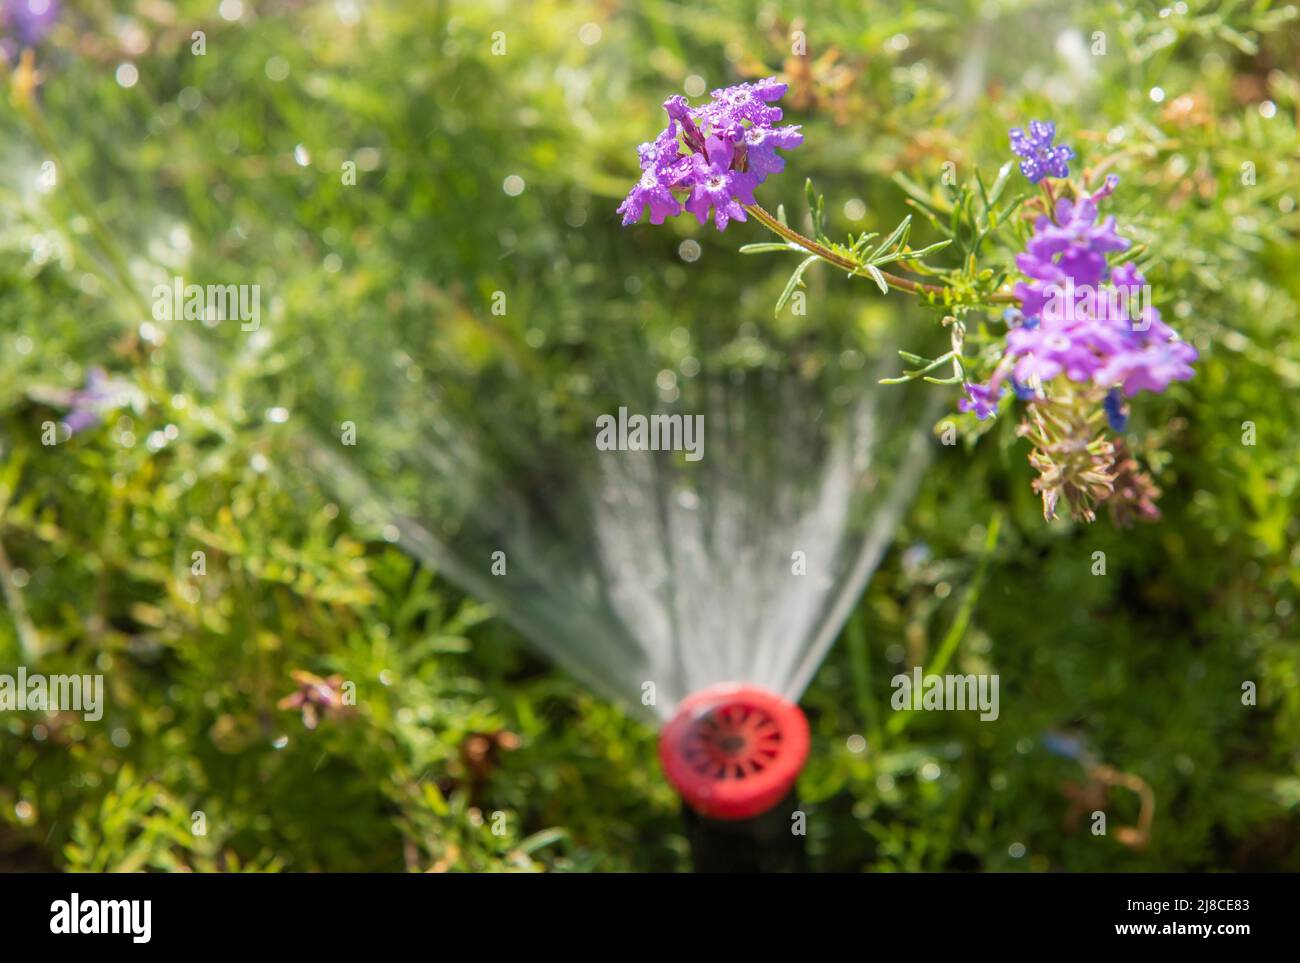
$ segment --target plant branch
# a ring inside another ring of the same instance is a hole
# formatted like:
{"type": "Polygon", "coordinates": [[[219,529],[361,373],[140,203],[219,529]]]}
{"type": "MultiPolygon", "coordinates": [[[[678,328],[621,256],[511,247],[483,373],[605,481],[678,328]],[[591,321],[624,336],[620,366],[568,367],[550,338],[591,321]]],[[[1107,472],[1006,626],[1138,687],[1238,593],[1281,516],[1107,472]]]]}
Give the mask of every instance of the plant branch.
{"type": "MultiPolygon", "coordinates": [[[[771,231],[791,243],[852,274],[863,275],[863,265],[828,248],[782,223],[758,204],[744,206],[746,211],[771,231]]],[[[918,295],[929,295],[941,298],[951,290],[945,286],[928,284],[901,277],[876,268],[887,284],[894,289],[918,295]]],[[[1019,300],[1012,294],[999,292],[989,296],[989,301],[997,303],[1014,303],[1019,300]]]]}

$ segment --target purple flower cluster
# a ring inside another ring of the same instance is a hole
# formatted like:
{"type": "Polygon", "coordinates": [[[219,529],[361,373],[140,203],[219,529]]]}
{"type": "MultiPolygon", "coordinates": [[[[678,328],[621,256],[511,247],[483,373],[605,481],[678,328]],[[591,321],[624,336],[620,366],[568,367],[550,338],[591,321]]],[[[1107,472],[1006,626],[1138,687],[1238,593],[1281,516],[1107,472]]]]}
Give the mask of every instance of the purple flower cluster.
{"type": "Polygon", "coordinates": [[[1064,178],[1069,176],[1067,162],[1075,157],[1073,149],[1065,145],[1052,146],[1056,131],[1054,122],[1030,121],[1028,135],[1021,127],[1010,130],[1010,140],[1013,153],[1022,158],[1020,170],[1035,185],[1046,176],[1064,178]]]}
{"type": "Polygon", "coordinates": [[[12,36],[20,46],[33,46],[41,41],[52,28],[59,13],[59,0],[0,0],[0,35],[6,35],[6,48],[13,46],[7,37],[12,36]]]}
{"type": "Polygon", "coordinates": [[[712,92],[710,103],[693,109],[682,96],[672,97],[663,104],[669,117],[668,126],[652,141],[638,147],[642,176],[618,209],[625,226],[637,222],[648,207],[652,225],[682,213],[683,205],[674,192],[686,193],[685,210],[695,215],[701,224],[707,223],[711,209],[717,229],[723,231],[731,220],[746,221],[743,205],[755,204],[753,191],[769,174],[782,172],[785,161],[775,151],[797,147],[804,140],[797,125],[774,126],[783,116],[781,109],[771,105],[783,96],[788,86],[771,78],[751,84],[741,84],[712,92]]]}
{"type": "MultiPolygon", "coordinates": [[[[1024,252],[1015,259],[1018,267],[1028,280],[1018,282],[1015,289],[1021,311],[1007,314],[1009,326],[1001,361],[987,385],[967,384],[959,407],[984,419],[995,414],[1002,381],[1010,376],[1018,397],[1042,398],[1045,386],[1058,376],[1108,393],[1108,419],[1113,426],[1127,423],[1120,415],[1120,396],[1131,397],[1142,391],[1163,392],[1171,382],[1191,379],[1197,351],[1163,322],[1159,311],[1148,302],[1146,280],[1132,262],[1110,267],[1107,256],[1128,249],[1131,243],[1117,233],[1114,216],[1098,222],[1098,202],[1113,192],[1119,179],[1111,175],[1101,190],[1077,200],[1059,199],[1051,216],[1040,216],[1024,252]]],[[[1034,123],[1030,130],[1050,138],[1053,126],[1034,123]]],[[[1012,131],[1013,144],[1020,132],[1012,131]]]]}

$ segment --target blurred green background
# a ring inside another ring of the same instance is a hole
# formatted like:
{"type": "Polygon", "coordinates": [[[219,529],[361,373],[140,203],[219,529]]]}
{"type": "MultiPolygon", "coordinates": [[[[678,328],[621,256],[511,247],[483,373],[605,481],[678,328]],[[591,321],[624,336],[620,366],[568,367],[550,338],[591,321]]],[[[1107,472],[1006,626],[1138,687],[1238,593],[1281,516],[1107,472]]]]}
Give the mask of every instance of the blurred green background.
{"type": "Polygon", "coordinates": [[[35,47],[36,93],[28,97],[12,50],[0,118],[0,671],[103,672],[106,714],[0,713],[0,869],[662,870],[688,867],[675,799],[655,763],[654,734],[537,657],[488,608],[415,563],[317,481],[299,450],[304,427],[336,424],[338,397],[386,397],[365,352],[395,343],[484,384],[484,404],[521,405],[501,360],[521,345],[559,344],[552,381],[562,395],[570,354],[602,327],[668,332],[685,316],[722,316],[790,343],[835,327],[867,336],[881,323],[915,325],[914,351],[942,340],[932,315],[819,267],[808,272],[818,311],[772,321],[772,307],[792,265],[737,255],[737,245],[767,239],[755,224],[703,230],[690,219],[623,230],[613,210],[636,176],[635,146],[661,130],[665,97],[784,72],[788,120],[805,124],[806,142],[759,192],[765,207],[799,211],[806,176],[826,194],[833,233],[892,227],[908,209],[893,174],[936,185],[949,161],[962,180],[1008,159],[1007,128],[1050,117],[1089,167],[1104,163],[1123,178],[1108,210],[1149,253],[1157,306],[1203,353],[1194,381],[1136,405],[1135,426],[1162,443],[1153,460],[1164,519],[1128,530],[1043,523],[1024,453],[1006,426],[938,455],[885,562],[804,700],[815,738],[801,786],[814,865],[829,870],[1300,870],[1300,668],[1295,601],[1300,580],[1300,352],[1294,332],[1300,286],[1297,8],[1267,3],[819,2],[195,2],[79,0],[35,47]],[[991,725],[959,712],[920,715],[901,731],[889,721],[889,676],[920,663],[965,622],[954,666],[1001,675],[1002,719],[991,725]],[[173,277],[261,285],[263,327],[148,324],[152,285],[173,277]],[[137,388],[137,403],[52,446],[41,437],[95,365],[137,388]],[[1099,762],[1149,788],[1155,807],[1148,839],[1124,842],[1116,828],[1139,820],[1139,797],[1047,749],[1045,734],[1085,739],[1099,762]],[[309,725],[281,701],[298,687],[293,671],[357,681],[358,703],[309,725]],[[975,576],[996,511],[1003,523],[977,594],[975,576]],[[1094,837],[1083,814],[1107,810],[1110,834],[1094,837]],[[509,315],[490,314],[493,291],[510,290],[509,315]],[[1257,685],[1258,705],[1241,704],[1245,681],[1257,685]]]}

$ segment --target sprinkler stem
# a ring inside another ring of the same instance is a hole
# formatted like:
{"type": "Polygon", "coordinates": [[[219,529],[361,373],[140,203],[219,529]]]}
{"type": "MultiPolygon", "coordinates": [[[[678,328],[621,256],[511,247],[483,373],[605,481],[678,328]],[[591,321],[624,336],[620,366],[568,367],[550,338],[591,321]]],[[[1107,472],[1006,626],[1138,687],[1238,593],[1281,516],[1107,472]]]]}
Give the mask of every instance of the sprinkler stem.
{"type": "Polygon", "coordinates": [[[792,789],[782,802],[768,811],[746,820],[719,820],[700,815],[688,805],[683,806],[683,817],[687,837],[690,843],[695,871],[701,873],[803,873],[808,871],[805,836],[794,832],[793,814],[798,808],[796,793],[792,789]]]}
{"type": "Polygon", "coordinates": [[[771,691],[747,684],[725,683],[700,690],[683,699],[660,734],[659,754],[665,773],[684,801],[684,818],[697,872],[801,872],[807,870],[802,820],[797,814],[795,783],[809,752],[810,734],[806,718],[795,704],[771,691]]]}

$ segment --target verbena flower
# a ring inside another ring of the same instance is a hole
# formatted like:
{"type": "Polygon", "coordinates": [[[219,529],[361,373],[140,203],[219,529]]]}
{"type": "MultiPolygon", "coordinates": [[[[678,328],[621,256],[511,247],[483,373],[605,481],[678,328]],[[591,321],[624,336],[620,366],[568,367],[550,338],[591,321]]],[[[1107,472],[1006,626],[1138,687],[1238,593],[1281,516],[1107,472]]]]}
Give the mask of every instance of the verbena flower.
{"type": "Polygon", "coordinates": [[[959,401],[958,406],[959,410],[965,412],[974,412],[979,420],[984,420],[995,415],[1000,396],[1004,393],[998,387],[991,385],[983,385],[975,383],[966,383],[964,387],[966,396],[959,401]]]}
{"type": "Polygon", "coordinates": [[[1035,185],[1048,175],[1060,178],[1069,177],[1067,162],[1075,156],[1074,151],[1066,145],[1052,146],[1055,135],[1055,123],[1035,120],[1030,122],[1028,135],[1021,127],[1010,130],[1010,141],[1013,152],[1022,159],[1019,170],[1035,185]]]}
{"type": "MultiPolygon", "coordinates": [[[[1064,197],[1057,204],[1054,221],[1046,216],[1040,218],[1025,252],[1017,257],[1017,265],[1024,274],[1039,281],[1060,283],[1070,278],[1076,286],[1096,286],[1102,281],[1106,270],[1106,254],[1126,250],[1131,243],[1116,233],[1115,217],[1110,216],[1100,225],[1096,224],[1098,209],[1090,197],[1076,203],[1064,197]]],[[[1039,313],[1027,309],[1027,313],[1039,313]]]]}
{"type": "Polygon", "coordinates": [[[663,105],[669,117],[668,126],[652,141],[638,147],[642,176],[618,209],[625,226],[637,222],[648,207],[652,224],[683,212],[679,194],[688,197],[683,208],[696,216],[701,224],[707,223],[711,213],[720,232],[733,220],[746,221],[744,205],[755,204],[753,191],[768,175],[783,170],[785,161],[775,151],[792,149],[803,142],[798,126],[774,126],[783,116],[781,109],[771,105],[786,92],[786,85],[772,78],[750,84],[741,84],[711,92],[710,103],[694,108],[681,96],[670,97],[663,105]]]}
{"type": "Polygon", "coordinates": [[[0,42],[6,55],[13,56],[15,46],[32,47],[39,43],[51,30],[59,14],[59,0],[0,0],[0,33],[4,39],[0,42]]]}
{"type": "Polygon", "coordinates": [[[753,189],[757,182],[756,175],[734,169],[735,146],[733,142],[716,137],[709,137],[705,152],[691,155],[691,195],[685,206],[702,224],[707,222],[710,208],[714,210],[715,224],[720,231],[724,229],[730,219],[745,221],[746,217],[741,204],[754,204],[753,189]]]}
{"type": "MultiPolygon", "coordinates": [[[[1074,517],[1092,522],[1097,504],[1108,502],[1118,524],[1159,516],[1154,501],[1160,492],[1121,445],[1105,438],[1105,428],[1120,434],[1128,428],[1129,412],[1125,400],[1145,391],[1161,393],[1173,382],[1191,379],[1197,350],[1182,340],[1142,296],[1149,291],[1144,276],[1132,262],[1112,266],[1108,259],[1132,246],[1118,231],[1113,215],[1099,222],[1098,203],[1114,194],[1119,178],[1110,174],[1099,191],[1060,198],[1038,221],[1016,264],[1025,279],[1014,285],[1019,307],[1003,313],[1007,329],[1000,357],[987,383],[967,383],[958,407],[982,419],[994,415],[1006,380],[1026,405],[1025,416],[1018,430],[1034,444],[1029,459],[1039,474],[1034,487],[1042,495],[1045,515],[1051,519],[1063,499],[1074,517]]],[[[1073,151],[1052,145],[1054,124],[1031,122],[1030,133],[1011,130],[1012,144],[1026,176],[1035,183],[1048,174],[1065,178],[1073,151]]]]}
{"type": "Polygon", "coordinates": [[[100,425],[107,413],[122,407],[131,406],[138,411],[143,409],[143,396],[139,388],[129,382],[111,377],[102,366],[94,366],[87,373],[84,387],[70,393],[68,400],[69,411],[63,420],[72,435],[100,425]]]}
{"type": "Polygon", "coordinates": [[[1056,205],[1054,218],[1040,217],[1024,252],[1016,258],[1017,267],[1030,279],[1015,286],[1025,321],[1007,332],[1003,360],[1018,382],[1044,384],[1061,375],[1073,382],[1120,389],[1126,398],[1143,391],[1163,392],[1172,381],[1190,379],[1197,349],[1179,340],[1154,306],[1133,307],[1134,296],[1142,290],[1146,280],[1132,263],[1109,268],[1106,255],[1126,250],[1131,243],[1118,235],[1113,216],[1098,224],[1097,200],[1114,190],[1115,180],[1109,177],[1104,190],[1076,202],[1064,197],[1056,205]]]}

